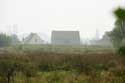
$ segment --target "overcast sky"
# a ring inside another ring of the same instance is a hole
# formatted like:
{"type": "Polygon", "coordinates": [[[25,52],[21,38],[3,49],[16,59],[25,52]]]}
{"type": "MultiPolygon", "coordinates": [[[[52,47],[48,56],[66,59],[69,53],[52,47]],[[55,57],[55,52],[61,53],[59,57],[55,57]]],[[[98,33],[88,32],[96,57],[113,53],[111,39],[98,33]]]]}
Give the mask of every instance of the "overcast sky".
{"type": "Polygon", "coordinates": [[[4,27],[3,26],[8,25],[17,24],[18,26],[18,34],[20,34],[32,32],[40,32],[49,36],[52,30],[79,30],[82,37],[83,38],[93,38],[97,28],[99,31],[101,36],[105,31],[113,30],[112,29],[114,25],[115,19],[112,13],[115,7],[116,8],[120,6],[125,6],[125,0],[0,0],[0,26],[2,26],[2,27],[0,27],[1,30],[8,31],[9,33],[10,28],[8,27],[1,29],[4,27]]]}

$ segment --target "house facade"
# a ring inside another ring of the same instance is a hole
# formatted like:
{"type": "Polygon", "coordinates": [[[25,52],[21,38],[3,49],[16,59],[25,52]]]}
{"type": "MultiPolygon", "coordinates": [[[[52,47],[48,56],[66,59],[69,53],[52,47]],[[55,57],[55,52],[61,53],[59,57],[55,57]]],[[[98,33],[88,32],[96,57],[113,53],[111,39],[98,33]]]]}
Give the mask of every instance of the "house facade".
{"type": "Polygon", "coordinates": [[[43,44],[45,42],[39,37],[41,36],[39,36],[35,33],[31,33],[30,35],[23,39],[23,43],[26,44],[43,44]]]}

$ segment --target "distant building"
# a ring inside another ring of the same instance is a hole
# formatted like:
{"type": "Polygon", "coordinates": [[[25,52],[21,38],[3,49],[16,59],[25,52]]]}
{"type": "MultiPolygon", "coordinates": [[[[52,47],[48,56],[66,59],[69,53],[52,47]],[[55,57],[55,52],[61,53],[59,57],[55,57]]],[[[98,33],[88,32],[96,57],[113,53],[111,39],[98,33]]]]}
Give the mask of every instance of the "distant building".
{"type": "Polygon", "coordinates": [[[51,43],[54,44],[80,44],[80,38],[79,31],[52,31],[51,38],[51,43]]]}
{"type": "Polygon", "coordinates": [[[108,35],[104,35],[100,40],[95,40],[90,43],[93,45],[106,46],[113,46],[112,42],[111,41],[109,36],[108,35]]]}
{"type": "Polygon", "coordinates": [[[96,28],[95,39],[95,40],[99,40],[100,38],[99,30],[97,29],[96,28]]]}
{"type": "Polygon", "coordinates": [[[45,42],[39,37],[41,36],[39,36],[35,33],[31,33],[30,35],[23,39],[23,43],[26,44],[43,44],[45,42]]]}
{"type": "Polygon", "coordinates": [[[97,42],[98,45],[107,46],[113,46],[111,41],[109,37],[110,36],[104,35],[103,38],[98,41],[97,42]]]}

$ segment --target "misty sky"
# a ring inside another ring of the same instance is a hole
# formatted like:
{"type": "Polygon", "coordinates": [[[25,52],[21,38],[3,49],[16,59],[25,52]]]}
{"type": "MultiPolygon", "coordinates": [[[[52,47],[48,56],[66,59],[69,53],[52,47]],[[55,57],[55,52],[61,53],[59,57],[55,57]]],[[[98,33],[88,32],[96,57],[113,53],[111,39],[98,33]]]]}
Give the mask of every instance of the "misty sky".
{"type": "Polygon", "coordinates": [[[0,30],[7,31],[9,32],[10,28],[8,27],[4,28],[3,26],[7,25],[18,24],[18,34],[20,34],[32,32],[40,32],[49,36],[52,30],[79,30],[82,37],[83,38],[90,38],[94,37],[97,28],[99,30],[101,35],[106,31],[112,30],[113,26],[114,26],[115,18],[112,13],[115,7],[116,8],[120,6],[124,6],[125,4],[125,0],[0,0],[0,30]]]}

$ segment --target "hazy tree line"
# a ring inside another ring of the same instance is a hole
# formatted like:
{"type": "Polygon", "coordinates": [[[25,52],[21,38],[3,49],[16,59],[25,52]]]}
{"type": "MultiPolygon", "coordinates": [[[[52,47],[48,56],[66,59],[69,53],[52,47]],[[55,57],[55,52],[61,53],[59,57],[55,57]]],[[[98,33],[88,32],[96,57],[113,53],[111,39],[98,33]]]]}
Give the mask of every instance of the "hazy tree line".
{"type": "Polygon", "coordinates": [[[1,33],[0,36],[0,47],[14,45],[15,44],[19,44],[20,42],[17,36],[18,35],[12,35],[10,36],[3,33],[1,33]]]}

